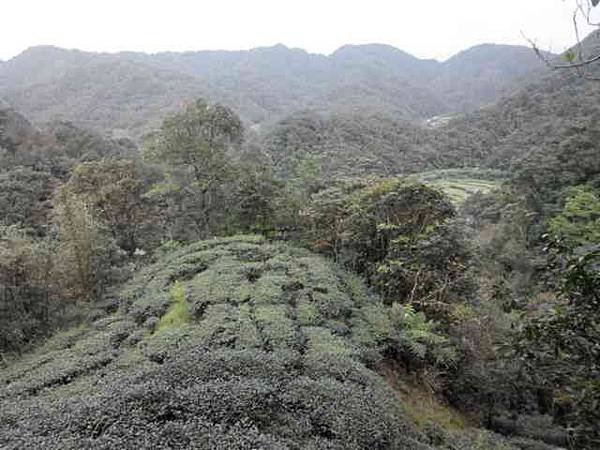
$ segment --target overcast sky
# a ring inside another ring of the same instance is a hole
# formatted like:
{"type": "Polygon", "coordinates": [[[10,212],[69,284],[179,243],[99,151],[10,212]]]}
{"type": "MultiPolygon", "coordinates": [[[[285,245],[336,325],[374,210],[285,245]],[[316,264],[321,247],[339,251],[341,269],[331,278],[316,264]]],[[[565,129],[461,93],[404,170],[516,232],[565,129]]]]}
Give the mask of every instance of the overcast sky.
{"type": "Polygon", "coordinates": [[[328,54],[344,44],[383,43],[392,45],[420,57],[443,60],[463,49],[483,42],[525,44],[521,31],[534,38],[545,48],[559,52],[574,42],[574,32],[570,17],[576,0],[440,0],[436,1],[416,0],[184,0],[0,0],[0,60],[9,59],[30,46],[46,44],[92,51],[111,51],[132,50],[149,52],[212,49],[245,49],[282,43],[290,47],[300,47],[311,52],[328,54]]]}

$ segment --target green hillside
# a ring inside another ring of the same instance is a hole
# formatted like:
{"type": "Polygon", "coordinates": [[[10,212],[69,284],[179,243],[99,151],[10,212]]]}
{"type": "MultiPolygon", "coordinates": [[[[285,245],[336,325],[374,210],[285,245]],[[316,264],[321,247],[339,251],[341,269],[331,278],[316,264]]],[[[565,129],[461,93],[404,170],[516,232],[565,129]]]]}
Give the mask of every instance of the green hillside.
{"type": "Polygon", "coordinates": [[[516,448],[491,433],[466,427],[465,419],[399,380],[382,366],[382,350],[393,334],[392,309],[367,292],[360,279],[343,271],[327,259],[284,244],[270,244],[257,236],[239,236],[195,243],[171,253],[142,271],[118,293],[119,311],[101,316],[91,323],[55,335],[33,353],[12,362],[0,374],[0,449],[44,448],[49,449],[169,448],[364,449],[492,448],[501,450],[516,448]],[[426,428],[433,425],[435,433],[433,441],[426,428]],[[444,431],[436,421],[450,428],[444,431]]]}
{"type": "Polygon", "coordinates": [[[387,114],[404,119],[424,119],[444,113],[471,111],[497,99],[533,70],[540,68],[540,62],[527,47],[488,45],[467,49],[445,63],[417,58],[391,46],[378,44],[344,46],[327,56],[278,45],[244,51],[207,51],[151,54],[124,52],[116,54],[94,53],[43,46],[30,48],[0,66],[0,96],[38,123],[59,118],[99,131],[138,138],[159,124],[162,117],[196,96],[204,96],[232,107],[248,122],[257,123],[280,119],[292,113],[308,109],[321,112],[349,113],[358,111],[387,114]]]}
{"type": "Polygon", "coordinates": [[[231,448],[372,448],[411,449],[424,448],[385,381],[366,365],[376,360],[378,344],[389,332],[385,307],[367,295],[360,282],[335,268],[323,258],[283,245],[267,244],[255,236],[200,242],[174,253],[141,272],[119,295],[120,311],[77,329],[54,336],[44,347],[0,373],[0,447],[4,449],[31,448],[231,448]],[[190,314],[171,320],[176,301],[184,303],[190,314]]]}

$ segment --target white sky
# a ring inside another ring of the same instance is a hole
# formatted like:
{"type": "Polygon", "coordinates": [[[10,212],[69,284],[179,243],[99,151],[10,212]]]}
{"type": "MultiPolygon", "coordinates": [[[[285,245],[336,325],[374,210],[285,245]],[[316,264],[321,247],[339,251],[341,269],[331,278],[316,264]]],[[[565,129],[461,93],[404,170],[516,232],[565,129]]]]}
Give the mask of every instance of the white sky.
{"type": "Polygon", "coordinates": [[[571,16],[576,0],[362,0],[25,0],[0,0],[0,59],[7,60],[30,46],[46,44],[92,51],[115,51],[130,50],[150,52],[213,49],[245,49],[282,43],[290,47],[301,47],[311,52],[328,54],[345,43],[384,43],[392,45],[420,57],[443,59],[471,46],[483,42],[525,44],[521,31],[536,39],[542,47],[559,52],[575,42],[571,16]]]}

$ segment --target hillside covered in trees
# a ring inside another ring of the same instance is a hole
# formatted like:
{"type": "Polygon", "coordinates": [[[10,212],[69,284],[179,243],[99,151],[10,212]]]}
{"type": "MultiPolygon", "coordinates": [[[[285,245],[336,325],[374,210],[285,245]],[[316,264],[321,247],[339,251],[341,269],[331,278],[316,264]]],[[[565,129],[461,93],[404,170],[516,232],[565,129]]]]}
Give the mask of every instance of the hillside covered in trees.
{"type": "Polygon", "coordinates": [[[471,111],[498,98],[533,69],[542,67],[539,61],[529,48],[515,46],[483,45],[466,50],[442,63],[431,60],[421,60],[391,46],[373,44],[360,46],[344,46],[328,56],[313,54],[281,45],[238,52],[212,51],[146,55],[135,53],[99,54],[49,47],[31,48],[12,59],[0,64],[0,96],[38,123],[57,119],[73,121],[88,128],[137,137],[159,124],[162,117],[193,97],[209,97],[235,109],[248,124],[277,120],[297,111],[386,113],[403,119],[426,119],[440,114],[471,111]]]}
{"type": "MultiPolygon", "coordinates": [[[[0,66],[0,330],[0,448],[97,449],[121,448],[408,449],[586,450],[600,447],[600,83],[600,65],[590,65],[585,72],[547,70],[530,48],[485,45],[471,48],[444,62],[420,60],[387,45],[345,46],[327,57],[281,46],[236,52],[94,54],[48,47],[32,48],[0,66]]],[[[593,55],[600,47],[596,32],[583,41],[581,50],[593,55]]]]}

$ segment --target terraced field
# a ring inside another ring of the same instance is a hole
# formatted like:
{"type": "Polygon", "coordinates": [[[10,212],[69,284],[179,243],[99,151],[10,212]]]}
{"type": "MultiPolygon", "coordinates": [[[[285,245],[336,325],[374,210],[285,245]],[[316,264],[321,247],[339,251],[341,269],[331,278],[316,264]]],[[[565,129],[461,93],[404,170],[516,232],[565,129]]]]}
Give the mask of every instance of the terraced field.
{"type": "Polygon", "coordinates": [[[429,185],[440,188],[452,201],[455,205],[459,205],[463,202],[471,195],[478,193],[486,194],[498,188],[508,178],[508,174],[504,172],[491,170],[469,169],[449,169],[443,170],[420,173],[417,178],[429,185]]]}

